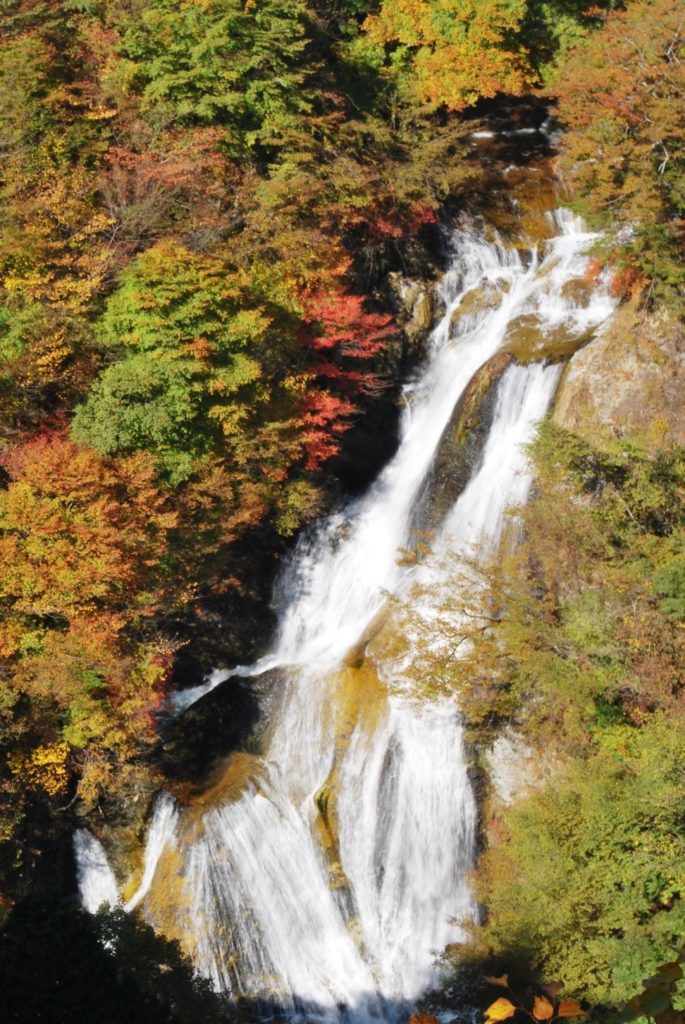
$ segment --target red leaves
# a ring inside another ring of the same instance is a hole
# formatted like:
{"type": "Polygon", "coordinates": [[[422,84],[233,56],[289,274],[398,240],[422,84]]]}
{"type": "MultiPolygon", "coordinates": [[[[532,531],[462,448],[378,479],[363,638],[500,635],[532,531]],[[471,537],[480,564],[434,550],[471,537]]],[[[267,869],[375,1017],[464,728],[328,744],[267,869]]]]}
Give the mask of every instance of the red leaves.
{"type": "Polygon", "coordinates": [[[104,206],[116,227],[112,235],[120,263],[124,262],[143,245],[162,236],[180,223],[183,231],[209,229],[216,225],[217,212],[226,193],[227,177],[236,174],[219,150],[222,132],[215,128],[196,128],[191,132],[168,131],[160,136],[141,140],[140,124],[128,125],[128,140],[125,121],[121,128],[126,144],[110,146],[104,157],[104,165],[99,176],[99,192],[104,206]]]}
{"type": "Polygon", "coordinates": [[[112,175],[116,175],[117,171],[127,172],[134,176],[139,189],[154,183],[168,190],[184,189],[200,191],[208,189],[217,196],[223,194],[219,177],[225,166],[225,161],[216,148],[221,140],[221,132],[217,129],[196,129],[188,136],[170,134],[165,141],[164,149],[151,149],[140,152],[120,146],[111,146],[104,157],[112,175]]]}
{"type": "Polygon", "coordinates": [[[318,469],[322,463],[337,453],[340,447],[338,438],[348,427],[350,417],[357,411],[354,404],[340,397],[325,391],[312,388],[307,393],[303,407],[303,419],[306,444],[306,459],[305,468],[310,471],[318,469]]]}
{"type": "Polygon", "coordinates": [[[426,205],[419,203],[415,203],[410,207],[409,216],[407,223],[407,229],[409,233],[414,234],[426,225],[436,223],[437,217],[433,209],[426,205]]]}
{"type": "Polygon", "coordinates": [[[365,297],[346,293],[339,286],[335,291],[311,293],[303,297],[305,308],[305,322],[314,325],[314,335],[309,342],[317,353],[335,349],[339,354],[359,359],[368,359],[383,349],[386,338],[394,332],[390,316],[363,312],[365,297]]]}
{"type": "Polygon", "coordinates": [[[408,205],[398,203],[394,195],[388,195],[384,202],[375,201],[373,207],[360,211],[346,217],[346,227],[364,237],[377,243],[403,238],[417,233],[425,225],[435,223],[438,219],[433,209],[425,203],[415,202],[408,205]]]}
{"type": "Polygon", "coordinates": [[[647,279],[633,266],[627,263],[627,265],[615,271],[612,276],[609,290],[611,295],[617,298],[622,298],[632,294],[639,293],[648,283],[647,279]]]}
{"type": "Polygon", "coordinates": [[[387,339],[395,330],[390,316],[364,312],[365,296],[350,294],[336,281],[331,289],[305,293],[302,297],[305,328],[302,339],[310,354],[308,369],[314,383],[306,393],[303,404],[306,445],[306,468],[313,471],[339,450],[338,436],[346,430],[357,407],[354,399],[378,383],[378,373],[359,366],[367,364],[384,349],[387,339]],[[333,386],[339,393],[330,393],[333,386]]]}

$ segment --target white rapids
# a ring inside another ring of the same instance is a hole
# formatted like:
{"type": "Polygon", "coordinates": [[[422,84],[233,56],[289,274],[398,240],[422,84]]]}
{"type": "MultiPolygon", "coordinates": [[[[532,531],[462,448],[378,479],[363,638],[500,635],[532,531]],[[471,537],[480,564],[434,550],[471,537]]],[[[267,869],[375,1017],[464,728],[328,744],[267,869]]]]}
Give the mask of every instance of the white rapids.
{"type": "MultiPolygon", "coordinates": [[[[381,661],[375,668],[385,692],[373,716],[362,714],[342,726],[336,703],[337,671],[386,606],[388,593],[409,594],[417,581],[423,584],[419,613],[430,617],[431,589],[446,571],[447,555],[497,551],[508,507],[524,502],[532,479],[523,448],[552,399],[560,371],[554,364],[511,365],[499,380],[491,429],[472,478],[448,513],[424,565],[406,566],[399,555],[412,545],[412,517],[442,437],[458,401],[477,370],[502,348],[512,322],[522,316],[535,317],[542,335],[560,327],[580,337],[605,323],[613,309],[613,299],[600,287],[578,305],[567,286],[583,277],[593,236],[566,210],[551,215],[557,235],[540,248],[523,252],[469,229],[455,232],[452,265],[437,288],[445,313],[433,331],[424,372],[407,389],[398,451],[366,495],[331,516],[300,541],[276,588],[280,622],[272,652],[253,665],[233,672],[255,675],[275,667],[282,669],[284,691],[275,715],[259,782],[249,783],[240,796],[204,812],[200,827],[184,827],[184,815],[167,803],[163,831],[158,812],[142,886],[134,898],[154,922],[156,909],[144,899],[165,844],[174,843],[185,895],[178,915],[193,932],[191,945],[197,965],[219,990],[261,1001],[294,1017],[324,1020],[393,1021],[440,977],[435,956],[463,936],[462,925],[477,913],[466,877],[473,864],[477,811],[469,780],[458,710],[445,698],[421,702],[408,699],[401,665],[381,661]],[[322,839],[320,794],[335,779],[333,844],[322,839]],[[486,289],[487,302],[471,301],[486,289]]],[[[214,673],[205,685],[180,695],[179,708],[188,705],[232,673],[214,673]]]]}

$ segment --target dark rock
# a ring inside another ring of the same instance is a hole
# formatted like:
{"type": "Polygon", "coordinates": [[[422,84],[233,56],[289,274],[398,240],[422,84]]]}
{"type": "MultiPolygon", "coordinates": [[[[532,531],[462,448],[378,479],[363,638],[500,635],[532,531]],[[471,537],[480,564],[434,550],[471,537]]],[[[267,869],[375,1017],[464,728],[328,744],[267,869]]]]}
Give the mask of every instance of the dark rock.
{"type": "Polygon", "coordinates": [[[327,472],[337,479],[345,495],[355,496],[363,492],[376,477],[385,464],[391,459],[397,450],[399,438],[399,409],[397,401],[399,388],[395,380],[384,391],[366,399],[361,413],[351,428],[342,436],[340,452],[327,463],[327,472]]]}
{"type": "Polygon", "coordinates": [[[219,684],[175,718],[169,718],[160,724],[160,742],[156,755],[156,761],[168,779],[198,787],[206,785],[220,763],[237,750],[257,753],[261,746],[261,737],[270,717],[269,710],[273,701],[281,691],[285,670],[275,669],[254,677],[234,676],[219,684]]]}
{"type": "Polygon", "coordinates": [[[419,501],[413,527],[417,533],[430,533],[437,530],[476,470],[493,420],[497,386],[503,373],[514,360],[508,353],[499,352],[477,371],[457,404],[438,446],[432,468],[419,501]]]}
{"type": "Polygon", "coordinates": [[[230,552],[230,563],[213,567],[214,577],[209,581],[205,591],[183,609],[182,617],[168,619],[164,629],[180,646],[175,658],[172,685],[175,690],[198,685],[212,670],[238,664],[249,664],[263,653],[273,635],[276,619],[270,604],[274,581],[284,555],[291,547],[291,539],[278,536],[268,525],[250,532],[234,545],[230,552]]]}

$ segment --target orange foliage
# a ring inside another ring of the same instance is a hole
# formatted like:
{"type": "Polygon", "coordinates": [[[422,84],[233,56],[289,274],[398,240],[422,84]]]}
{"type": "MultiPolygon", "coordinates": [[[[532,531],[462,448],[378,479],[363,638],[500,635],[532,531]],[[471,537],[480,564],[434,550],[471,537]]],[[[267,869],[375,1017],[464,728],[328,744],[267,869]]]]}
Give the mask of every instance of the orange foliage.
{"type": "Polygon", "coordinates": [[[1,461],[11,481],[0,495],[0,559],[5,567],[0,584],[0,599],[10,612],[1,631],[5,652],[17,643],[17,620],[64,620],[79,634],[103,638],[117,634],[134,615],[150,614],[155,602],[149,589],[165,547],[168,532],[176,523],[176,515],[167,508],[167,498],[156,486],[150,459],[140,455],[115,463],[73,443],[58,431],[38,436],[5,452],[1,461]]]}

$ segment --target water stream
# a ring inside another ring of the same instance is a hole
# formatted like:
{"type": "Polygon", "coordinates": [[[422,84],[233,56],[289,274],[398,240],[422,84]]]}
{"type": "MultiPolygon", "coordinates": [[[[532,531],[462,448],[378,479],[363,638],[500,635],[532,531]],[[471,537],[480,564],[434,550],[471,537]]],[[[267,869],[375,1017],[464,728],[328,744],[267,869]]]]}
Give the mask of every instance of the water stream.
{"type": "MultiPolygon", "coordinates": [[[[583,277],[592,236],[569,212],[549,214],[551,238],[541,246],[515,247],[470,226],[454,232],[451,265],[437,288],[444,313],[433,332],[424,368],[406,388],[399,450],[366,494],[326,519],[299,542],[276,587],[279,627],[271,652],[255,664],[233,671],[253,676],[278,667],[283,688],[265,752],[232,799],[222,799],[201,814],[176,809],[165,796],[153,819],[142,881],[129,906],[139,903],[151,921],[179,936],[217,989],[275,1004],[290,1015],[323,1020],[392,1020],[439,978],[435,955],[462,936],[462,925],[476,913],[466,877],[473,864],[477,813],[454,699],[412,700],[413,678],[406,660],[380,655],[345,666],[347,653],[382,624],[388,592],[411,600],[416,615],[428,620],[439,589],[450,584],[451,557],[494,552],[500,541],[508,507],[524,502],[532,479],[523,448],[553,397],[560,367],[539,362],[508,367],[498,383],[491,428],[472,477],[436,532],[430,556],[416,566],[398,556],[412,545],[412,520],[442,437],[459,400],[477,371],[506,344],[514,323],[524,317],[542,339],[560,329],[577,338],[606,322],[614,303],[601,287],[579,299],[570,285],[583,277]]],[[[102,876],[96,885],[84,860],[79,875],[85,902],[113,897],[106,861],[80,837],[77,849],[102,876]]],[[[179,696],[180,710],[228,676],[217,672],[203,686],[179,696]]]]}

